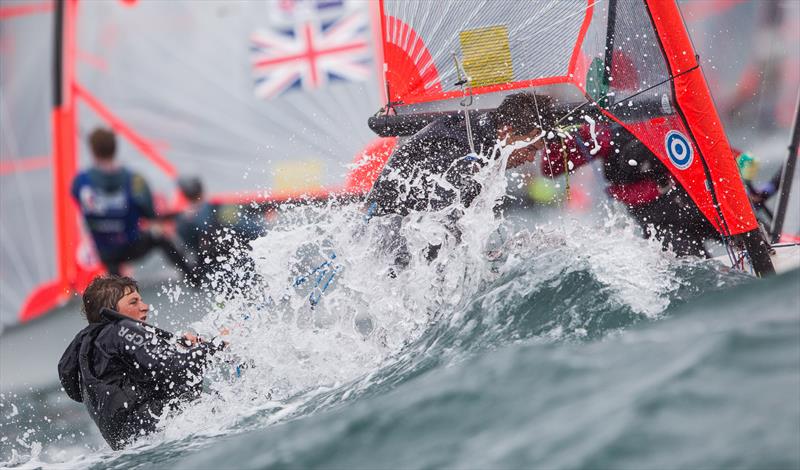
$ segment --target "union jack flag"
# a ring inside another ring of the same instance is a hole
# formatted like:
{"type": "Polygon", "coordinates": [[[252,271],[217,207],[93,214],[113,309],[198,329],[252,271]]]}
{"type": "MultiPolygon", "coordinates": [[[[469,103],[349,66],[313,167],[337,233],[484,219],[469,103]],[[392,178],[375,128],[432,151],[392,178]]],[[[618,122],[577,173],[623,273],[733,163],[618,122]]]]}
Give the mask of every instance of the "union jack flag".
{"type": "Polygon", "coordinates": [[[290,89],[301,88],[306,91],[324,87],[329,81],[337,79],[360,81],[368,80],[372,72],[370,65],[372,59],[369,48],[369,20],[366,12],[355,12],[326,23],[311,21],[300,23],[290,30],[262,29],[251,34],[252,67],[255,79],[255,95],[261,98],[271,99],[290,89]]]}

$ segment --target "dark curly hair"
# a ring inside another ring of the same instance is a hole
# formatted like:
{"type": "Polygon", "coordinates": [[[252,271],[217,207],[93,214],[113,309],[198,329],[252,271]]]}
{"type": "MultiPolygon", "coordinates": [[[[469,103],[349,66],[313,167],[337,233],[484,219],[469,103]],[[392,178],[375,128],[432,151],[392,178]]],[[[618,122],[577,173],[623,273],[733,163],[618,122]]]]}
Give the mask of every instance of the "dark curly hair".
{"type": "Polygon", "coordinates": [[[553,101],[549,96],[525,92],[508,95],[494,112],[494,119],[498,128],[505,126],[510,127],[513,134],[518,135],[528,134],[535,128],[551,129],[558,120],[555,113],[553,101]]]}
{"type": "Polygon", "coordinates": [[[138,284],[133,278],[110,275],[101,275],[92,280],[89,285],[83,293],[81,310],[89,323],[98,323],[102,321],[100,313],[103,308],[108,308],[112,310],[116,310],[118,301],[131,292],[138,292],[138,284]]]}

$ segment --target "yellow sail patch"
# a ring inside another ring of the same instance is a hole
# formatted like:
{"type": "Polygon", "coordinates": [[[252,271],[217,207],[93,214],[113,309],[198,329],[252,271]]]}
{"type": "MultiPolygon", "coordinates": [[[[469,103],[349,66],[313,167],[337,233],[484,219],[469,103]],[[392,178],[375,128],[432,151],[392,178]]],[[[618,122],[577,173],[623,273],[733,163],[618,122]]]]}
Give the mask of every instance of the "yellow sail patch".
{"type": "Polygon", "coordinates": [[[293,192],[305,190],[313,190],[321,188],[322,184],[323,169],[323,165],[322,161],[314,159],[315,160],[300,160],[281,162],[275,164],[274,169],[274,179],[273,190],[277,192],[293,192]]]}
{"type": "Polygon", "coordinates": [[[509,82],[513,80],[513,69],[509,41],[508,28],[504,25],[494,26],[462,31],[459,34],[464,69],[470,80],[471,86],[476,87],[509,82]]]}

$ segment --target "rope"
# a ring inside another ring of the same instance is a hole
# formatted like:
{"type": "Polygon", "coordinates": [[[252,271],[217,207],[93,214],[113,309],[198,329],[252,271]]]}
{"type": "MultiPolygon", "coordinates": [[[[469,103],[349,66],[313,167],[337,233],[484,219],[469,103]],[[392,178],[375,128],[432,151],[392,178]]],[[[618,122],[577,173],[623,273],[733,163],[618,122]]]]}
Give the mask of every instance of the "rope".
{"type": "Polygon", "coordinates": [[[464,108],[464,112],[467,138],[471,154],[476,155],[474,144],[474,140],[471,127],[471,122],[469,108],[473,102],[473,98],[471,86],[469,84],[470,80],[465,71],[462,75],[462,67],[457,57],[455,52],[452,53],[458,78],[456,85],[460,87],[462,92],[462,99],[460,105],[464,108]],[[467,97],[470,100],[467,102],[467,97]]]}
{"type": "Polygon", "coordinates": [[[556,132],[559,139],[559,143],[561,144],[560,150],[562,157],[565,170],[565,201],[568,203],[570,200],[570,171],[569,164],[568,153],[566,149],[566,145],[563,137],[561,137],[561,132],[556,132]]]}

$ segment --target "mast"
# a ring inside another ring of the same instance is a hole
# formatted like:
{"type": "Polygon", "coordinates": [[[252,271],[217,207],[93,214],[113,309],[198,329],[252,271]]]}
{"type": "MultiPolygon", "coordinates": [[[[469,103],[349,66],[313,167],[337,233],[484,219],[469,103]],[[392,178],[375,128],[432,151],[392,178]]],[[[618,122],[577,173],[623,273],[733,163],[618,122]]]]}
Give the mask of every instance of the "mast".
{"type": "Polygon", "coordinates": [[[54,111],[60,108],[62,103],[62,78],[63,72],[62,68],[63,58],[63,40],[64,18],[64,0],[56,0],[55,8],[54,21],[53,48],[52,79],[53,93],[53,109],[54,111]]]}
{"type": "Polygon", "coordinates": [[[786,162],[783,166],[782,174],[779,187],[780,191],[779,199],[770,235],[773,243],[778,242],[780,238],[786,213],[787,208],[798,156],[798,147],[800,144],[800,93],[798,93],[798,98],[792,136],[789,147],[789,151],[786,162]]]}
{"type": "Polygon", "coordinates": [[[74,205],[69,196],[71,180],[76,171],[75,144],[76,131],[74,94],[73,92],[75,45],[75,23],[77,0],[57,0],[55,6],[54,24],[53,95],[52,125],[54,204],[56,234],[57,280],[64,294],[71,289],[76,275],[77,222],[74,205]]]}
{"type": "MultiPolygon", "coordinates": [[[[699,63],[676,1],[645,0],[648,14],[659,38],[660,45],[671,74],[670,82],[675,100],[675,109],[681,120],[686,133],[697,151],[698,162],[692,175],[672,170],[674,165],[668,167],[676,178],[683,179],[693,187],[685,187],[691,196],[702,197],[704,192],[708,195],[713,209],[704,214],[709,221],[713,222],[712,217],[718,217],[717,229],[728,244],[732,238],[736,244],[745,249],[754,272],[760,277],[775,273],[769,253],[769,244],[761,232],[742,182],[728,143],[715,108],[699,63]],[[697,139],[698,134],[704,139],[697,139]]],[[[674,167],[685,172],[692,168],[674,167]]]]}
{"type": "MultiPolygon", "coordinates": [[[[613,56],[615,32],[616,20],[617,0],[609,0],[605,51],[604,58],[604,70],[602,75],[603,85],[601,89],[610,90],[610,77],[613,71],[613,56]]],[[[598,103],[602,106],[607,108],[611,106],[615,100],[607,93],[602,97],[598,97],[598,103]]]]}

